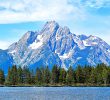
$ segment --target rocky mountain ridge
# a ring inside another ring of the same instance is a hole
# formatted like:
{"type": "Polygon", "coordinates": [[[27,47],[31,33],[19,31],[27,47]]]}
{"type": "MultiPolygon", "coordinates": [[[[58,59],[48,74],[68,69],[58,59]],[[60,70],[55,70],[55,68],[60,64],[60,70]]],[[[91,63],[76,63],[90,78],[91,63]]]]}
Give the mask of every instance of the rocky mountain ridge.
{"type": "Polygon", "coordinates": [[[61,27],[57,22],[53,21],[50,21],[46,23],[40,32],[36,32],[28,31],[18,42],[14,43],[6,50],[5,51],[1,50],[0,53],[1,54],[0,58],[2,62],[0,62],[0,65],[4,67],[3,65],[3,61],[5,63],[7,63],[7,67],[13,64],[24,66],[28,66],[30,68],[34,69],[39,66],[44,66],[48,65],[50,68],[55,64],[56,64],[67,69],[70,65],[74,67],[75,67],[78,65],[96,65],[99,63],[104,63],[108,65],[110,65],[110,47],[106,42],[99,38],[95,36],[89,35],[91,36],[81,35],[76,35],[72,33],[71,33],[69,28],[65,26],[66,27],[61,27]],[[4,52],[8,55],[3,56],[3,52],[4,52]],[[9,61],[8,63],[6,62],[9,61]]]}

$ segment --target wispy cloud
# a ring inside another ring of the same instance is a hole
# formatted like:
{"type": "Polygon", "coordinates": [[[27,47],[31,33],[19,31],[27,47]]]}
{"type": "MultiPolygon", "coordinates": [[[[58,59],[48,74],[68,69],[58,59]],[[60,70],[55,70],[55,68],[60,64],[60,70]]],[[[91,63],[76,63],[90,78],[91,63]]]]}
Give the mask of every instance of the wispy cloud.
{"type": "Polygon", "coordinates": [[[80,10],[80,8],[68,2],[70,1],[66,0],[45,0],[45,3],[44,0],[14,0],[14,3],[13,0],[6,0],[4,1],[0,1],[0,7],[5,9],[0,10],[1,15],[0,16],[0,23],[12,23],[21,22],[30,21],[47,20],[52,20],[50,19],[59,20],[67,20],[71,18],[75,18],[73,19],[79,18],[83,18],[84,16],[84,12],[80,10]]]}
{"type": "Polygon", "coordinates": [[[60,0],[27,0],[4,0],[6,1],[1,0],[0,3],[0,22],[1,24],[6,23],[16,23],[20,22],[35,21],[52,20],[69,20],[73,19],[75,20],[82,19],[82,20],[87,18],[88,17],[88,13],[86,9],[88,9],[85,7],[99,8],[103,7],[110,6],[110,0],[62,0],[64,1],[60,0]]]}
{"type": "Polygon", "coordinates": [[[97,8],[106,7],[110,6],[110,0],[84,0],[86,5],[86,6],[93,7],[97,8]]]}
{"type": "Polygon", "coordinates": [[[12,42],[8,41],[1,41],[0,39],[0,49],[4,49],[3,50],[7,49],[12,42]]]}

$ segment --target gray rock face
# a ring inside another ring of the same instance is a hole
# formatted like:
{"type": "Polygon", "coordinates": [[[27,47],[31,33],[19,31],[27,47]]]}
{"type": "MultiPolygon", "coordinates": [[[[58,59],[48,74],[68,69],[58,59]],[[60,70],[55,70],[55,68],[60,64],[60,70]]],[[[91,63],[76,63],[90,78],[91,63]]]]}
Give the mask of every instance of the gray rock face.
{"type": "Polygon", "coordinates": [[[50,68],[55,64],[56,64],[63,67],[67,69],[70,65],[74,67],[75,67],[78,65],[95,65],[99,63],[104,63],[108,65],[110,65],[110,47],[106,42],[99,38],[94,36],[76,35],[70,32],[69,28],[67,27],[61,27],[58,23],[54,21],[50,21],[45,24],[43,28],[40,32],[32,32],[30,31],[25,34],[19,41],[13,44],[9,47],[7,51],[9,55],[13,58],[13,64],[24,66],[28,66],[33,69],[39,66],[44,66],[48,65],[50,68]]]}

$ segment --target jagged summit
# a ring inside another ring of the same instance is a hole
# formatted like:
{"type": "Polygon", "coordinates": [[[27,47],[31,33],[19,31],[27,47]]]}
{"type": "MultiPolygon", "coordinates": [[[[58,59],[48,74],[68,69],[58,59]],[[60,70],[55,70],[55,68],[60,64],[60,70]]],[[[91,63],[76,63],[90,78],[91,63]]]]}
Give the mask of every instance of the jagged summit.
{"type": "Polygon", "coordinates": [[[46,23],[43,28],[43,30],[47,29],[51,29],[49,30],[56,28],[57,27],[58,29],[59,25],[57,22],[53,21],[49,21],[47,22],[46,23]]]}
{"type": "MultiPolygon", "coordinates": [[[[50,68],[55,64],[56,64],[67,69],[70,65],[74,67],[75,67],[78,65],[95,65],[99,63],[104,63],[108,65],[110,65],[110,47],[106,42],[99,38],[95,36],[77,35],[73,34],[68,27],[61,27],[57,22],[53,21],[50,21],[45,24],[41,31],[37,32],[28,31],[19,41],[13,44],[9,47],[7,51],[3,51],[8,55],[5,56],[8,62],[11,58],[11,62],[10,65],[13,64],[24,66],[28,66],[29,68],[36,69],[36,67],[40,66],[44,66],[48,65],[50,68]]],[[[0,64],[2,67],[3,65],[3,63],[0,64]]],[[[1,56],[0,57],[3,60],[2,56],[1,56]]],[[[1,54],[2,55],[3,52],[1,52],[1,54]]]]}

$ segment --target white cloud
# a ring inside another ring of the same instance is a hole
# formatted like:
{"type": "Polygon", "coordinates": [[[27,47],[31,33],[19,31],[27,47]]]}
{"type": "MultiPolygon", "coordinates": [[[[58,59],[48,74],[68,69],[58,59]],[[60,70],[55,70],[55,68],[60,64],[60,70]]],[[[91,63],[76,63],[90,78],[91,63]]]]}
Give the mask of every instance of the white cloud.
{"type": "Polygon", "coordinates": [[[45,0],[45,3],[44,0],[14,0],[14,3],[13,0],[5,0],[5,3],[4,1],[0,1],[0,7],[5,8],[5,9],[0,11],[1,15],[0,16],[0,23],[11,23],[22,22],[31,21],[35,21],[52,20],[50,19],[55,20],[65,20],[82,18],[83,19],[85,15],[83,11],[81,11],[79,7],[72,5],[74,4],[68,3],[68,0],[45,0]]]}
{"type": "Polygon", "coordinates": [[[3,0],[1,1],[0,2],[0,8],[4,8],[5,9],[0,10],[0,23],[16,23],[20,22],[35,21],[52,20],[70,20],[74,19],[75,20],[80,19],[84,20],[87,15],[86,8],[84,7],[95,7],[99,8],[103,6],[110,6],[110,0],[83,0],[83,3],[82,0],[44,0],[13,0],[3,0]]]}
{"type": "Polygon", "coordinates": [[[7,49],[12,42],[6,41],[1,41],[0,39],[0,49],[4,49],[3,50],[7,49]]]}
{"type": "Polygon", "coordinates": [[[0,22],[1,24],[6,23],[15,23],[31,21],[36,21],[53,20],[82,20],[80,19],[85,20],[88,15],[88,13],[86,11],[86,6],[89,7],[100,7],[110,5],[110,1],[108,0],[83,0],[83,3],[82,0],[50,0],[18,0],[14,0],[14,3],[13,0],[6,0],[4,1],[0,1],[0,7],[5,9],[0,10],[0,22]]]}
{"type": "Polygon", "coordinates": [[[97,8],[100,8],[104,6],[107,6],[105,7],[110,6],[110,0],[89,0],[85,2],[86,6],[97,8]]]}

